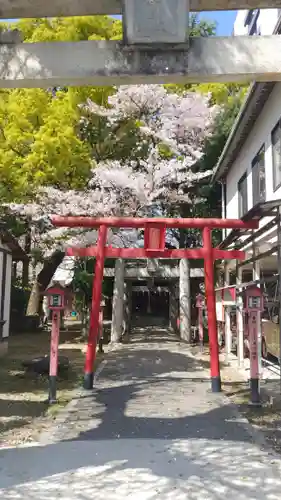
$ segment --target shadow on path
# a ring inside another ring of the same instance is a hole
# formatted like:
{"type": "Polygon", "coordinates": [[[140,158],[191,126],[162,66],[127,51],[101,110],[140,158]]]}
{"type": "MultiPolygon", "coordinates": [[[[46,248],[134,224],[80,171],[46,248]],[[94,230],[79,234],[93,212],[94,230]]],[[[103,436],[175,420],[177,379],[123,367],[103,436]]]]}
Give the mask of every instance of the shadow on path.
{"type": "Polygon", "coordinates": [[[251,438],[243,426],[237,421],[231,405],[223,404],[222,396],[209,393],[208,374],[196,360],[188,355],[188,348],[179,342],[158,344],[151,341],[146,343],[135,342],[109,354],[106,365],[92,394],[80,398],[64,424],[58,426],[57,433],[58,442],[41,447],[36,446],[0,451],[0,484],[3,489],[2,497],[9,500],[28,498],[32,500],[62,499],[89,500],[93,498],[97,499],[120,500],[126,498],[148,500],[187,500],[238,500],[276,500],[280,498],[281,478],[279,460],[274,465],[268,455],[251,442],[251,438]]]}

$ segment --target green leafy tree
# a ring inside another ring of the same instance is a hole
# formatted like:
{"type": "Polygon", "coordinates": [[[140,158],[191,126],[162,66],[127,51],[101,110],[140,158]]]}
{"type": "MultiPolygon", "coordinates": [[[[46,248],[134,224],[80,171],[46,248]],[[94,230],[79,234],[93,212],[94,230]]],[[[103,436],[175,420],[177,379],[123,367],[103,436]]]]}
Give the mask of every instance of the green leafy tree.
{"type": "Polygon", "coordinates": [[[72,104],[68,94],[59,92],[54,99],[52,94],[40,89],[28,89],[9,92],[1,104],[0,113],[0,174],[4,196],[7,201],[21,200],[31,195],[36,187],[49,184],[65,187],[82,188],[89,175],[91,167],[91,161],[88,145],[79,139],[74,131],[78,118],[78,112],[72,104]]]}
{"type": "MultiPolygon", "coordinates": [[[[88,179],[92,165],[92,150],[88,142],[80,138],[77,133],[77,128],[80,118],[80,109],[78,105],[89,98],[94,102],[101,104],[107,100],[108,95],[114,91],[111,87],[84,88],[31,89],[1,90],[0,101],[0,176],[1,180],[0,191],[2,201],[22,201],[32,196],[36,187],[44,185],[52,185],[63,188],[83,188],[88,179]]],[[[113,39],[121,37],[122,29],[121,22],[105,16],[89,17],[21,20],[12,26],[21,31],[25,42],[60,41],[75,41],[95,39],[113,39]]]]}
{"type": "MultiPolygon", "coordinates": [[[[78,128],[81,115],[79,104],[89,99],[100,105],[107,101],[108,96],[115,91],[110,87],[97,87],[68,88],[0,90],[0,189],[1,203],[14,202],[25,203],[33,199],[39,188],[43,186],[53,186],[60,189],[85,189],[93,164],[93,152],[89,142],[78,136],[78,128]]],[[[47,19],[29,19],[20,21],[12,25],[21,31],[25,42],[60,41],[75,41],[93,39],[117,39],[121,37],[122,29],[121,22],[105,16],[47,19]]],[[[63,258],[63,251],[57,250],[52,255],[42,256],[42,268],[33,287],[28,307],[28,313],[32,315],[38,312],[40,294],[46,287],[63,258]]],[[[9,228],[16,230],[18,238],[26,234],[24,246],[31,258],[34,253],[34,244],[38,248],[38,241],[30,241],[31,217],[24,217],[24,223],[19,223],[12,217],[6,218],[2,211],[1,217],[6,219],[9,228]]],[[[36,251],[36,261],[38,261],[38,251],[36,251]]]]}

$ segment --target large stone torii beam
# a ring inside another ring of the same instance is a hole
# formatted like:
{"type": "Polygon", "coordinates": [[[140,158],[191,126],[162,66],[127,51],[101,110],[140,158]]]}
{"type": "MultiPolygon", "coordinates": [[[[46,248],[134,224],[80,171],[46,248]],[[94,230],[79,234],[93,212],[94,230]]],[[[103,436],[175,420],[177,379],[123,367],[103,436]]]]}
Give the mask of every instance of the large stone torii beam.
{"type": "Polygon", "coordinates": [[[0,44],[0,87],[3,88],[69,86],[104,85],[139,83],[203,82],[266,81],[281,81],[281,37],[276,35],[261,37],[226,37],[190,38],[189,47],[179,44],[174,46],[167,44],[144,47],[124,46],[121,42],[109,41],[61,42],[10,44],[0,44]]]}
{"type": "MultiPolygon", "coordinates": [[[[122,0],[31,0],[1,0],[0,11],[0,18],[8,19],[49,17],[70,16],[81,16],[105,14],[110,15],[117,15],[122,13],[122,0]]],[[[281,0],[191,0],[186,2],[187,7],[189,3],[189,10],[193,12],[202,11],[231,10],[262,8],[281,8],[281,0]]]]}
{"type": "MultiPolygon", "coordinates": [[[[102,85],[141,83],[180,83],[244,81],[277,81],[281,79],[281,42],[278,36],[258,37],[235,37],[221,38],[213,37],[189,38],[189,9],[199,10],[207,8],[211,9],[210,2],[205,6],[206,0],[194,0],[195,6],[188,0],[121,0],[90,0],[52,0],[48,2],[24,0],[1,0],[0,13],[8,18],[15,16],[15,12],[9,12],[9,8],[21,7],[22,12],[16,12],[19,17],[42,15],[43,17],[55,15],[62,16],[71,14],[106,14],[108,9],[111,14],[122,7],[123,41],[84,41],[74,43],[58,42],[26,44],[18,43],[17,33],[15,39],[4,33],[0,34],[0,88],[102,85]],[[51,7],[57,9],[56,13],[47,10],[51,7]],[[88,12],[83,11],[87,3],[88,12]],[[40,6],[42,12],[35,11],[40,6]],[[70,12],[70,4],[74,10],[70,12]]],[[[225,9],[230,7],[230,0],[219,0],[225,9]]],[[[242,4],[237,0],[235,8],[241,8],[242,4]]],[[[267,6],[274,0],[263,0],[267,6]]],[[[279,6],[280,0],[275,0],[274,6],[279,6]]],[[[214,5],[214,10],[219,9],[217,1],[214,5]]],[[[260,0],[255,0],[255,8],[260,0]]]]}

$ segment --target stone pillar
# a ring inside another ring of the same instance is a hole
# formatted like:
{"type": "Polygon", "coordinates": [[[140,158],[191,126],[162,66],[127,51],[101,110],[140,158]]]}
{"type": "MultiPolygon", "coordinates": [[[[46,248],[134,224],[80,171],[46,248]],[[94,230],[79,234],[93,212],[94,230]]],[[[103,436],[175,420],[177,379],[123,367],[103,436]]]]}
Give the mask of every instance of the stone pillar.
{"type": "Polygon", "coordinates": [[[179,316],[178,297],[178,289],[177,285],[174,283],[170,285],[169,302],[169,325],[173,332],[177,333],[178,329],[177,324],[177,320],[179,316]]]}
{"type": "Polygon", "coordinates": [[[131,281],[127,281],[125,282],[124,303],[124,334],[125,340],[129,340],[130,333],[131,331],[131,324],[132,304],[132,283],[131,281]]]}
{"type": "Polygon", "coordinates": [[[115,266],[115,277],[113,294],[112,311],[111,339],[112,343],[120,341],[122,333],[123,327],[124,290],[124,284],[125,264],[122,259],[117,259],[115,266]]]}
{"type": "Polygon", "coordinates": [[[190,343],[191,341],[191,311],[190,288],[190,264],[188,259],[180,259],[179,272],[180,276],[179,281],[179,289],[180,311],[180,338],[190,343]]]}

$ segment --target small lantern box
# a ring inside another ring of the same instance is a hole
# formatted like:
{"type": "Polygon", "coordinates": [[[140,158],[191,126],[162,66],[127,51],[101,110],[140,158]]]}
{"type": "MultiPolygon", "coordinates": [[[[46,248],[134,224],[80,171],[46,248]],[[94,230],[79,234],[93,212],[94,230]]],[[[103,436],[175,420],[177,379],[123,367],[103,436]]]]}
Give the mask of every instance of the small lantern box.
{"type": "Polygon", "coordinates": [[[253,286],[246,289],[244,297],[244,306],[245,312],[262,312],[264,309],[264,303],[263,294],[260,288],[256,286],[253,286]]]}
{"type": "Polygon", "coordinates": [[[51,287],[46,290],[46,294],[48,298],[48,308],[51,310],[59,311],[57,310],[63,310],[65,306],[65,293],[64,289],[57,285],[52,287],[51,287]]]}

